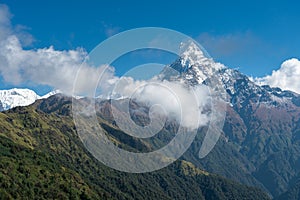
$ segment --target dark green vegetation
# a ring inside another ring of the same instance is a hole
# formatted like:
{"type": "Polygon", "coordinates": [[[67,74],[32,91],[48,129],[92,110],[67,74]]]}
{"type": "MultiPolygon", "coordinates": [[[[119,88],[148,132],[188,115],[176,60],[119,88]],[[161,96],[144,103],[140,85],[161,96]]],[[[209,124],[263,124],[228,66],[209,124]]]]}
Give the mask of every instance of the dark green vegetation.
{"type": "MultiPolygon", "coordinates": [[[[121,172],[108,168],[92,157],[82,144],[76,133],[71,114],[71,104],[70,99],[60,96],[53,96],[48,99],[39,101],[32,106],[15,108],[0,114],[0,199],[117,199],[268,199],[267,195],[259,189],[242,185],[219,176],[208,173],[199,169],[189,162],[180,160],[165,168],[155,172],[140,174],[130,174],[121,172]]],[[[122,133],[109,123],[109,115],[104,108],[100,122],[113,133],[110,137],[125,148],[146,151],[148,147],[147,142],[136,139],[125,138],[122,133]]]]}

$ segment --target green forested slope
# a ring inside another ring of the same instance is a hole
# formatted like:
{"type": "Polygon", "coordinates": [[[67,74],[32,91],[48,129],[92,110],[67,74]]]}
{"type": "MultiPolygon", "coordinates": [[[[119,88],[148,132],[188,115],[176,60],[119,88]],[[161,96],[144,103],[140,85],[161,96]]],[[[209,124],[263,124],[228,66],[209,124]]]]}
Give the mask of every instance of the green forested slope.
{"type": "MultiPolygon", "coordinates": [[[[77,136],[70,112],[70,100],[57,96],[38,102],[32,106],[16,108],[0,114],[0,199],[268,199],[267,195],[259,189],[248,187],[212,174],[202,171],[189,162],[180,160],[165,168],[155,172],[140,174],[129,174],[110,169],[94,159],[84,147],[77,136]]],[[[134,145],[129,146],[124,143],[124,147],[132,148],[136,146],[141,146],[142,142],[136,140],[134,145]]],[[[118,139],[118,135],[114,135],[114,139],[118,139]]],[[[111,125],[110,130],[115,129],[111,125]]]]}

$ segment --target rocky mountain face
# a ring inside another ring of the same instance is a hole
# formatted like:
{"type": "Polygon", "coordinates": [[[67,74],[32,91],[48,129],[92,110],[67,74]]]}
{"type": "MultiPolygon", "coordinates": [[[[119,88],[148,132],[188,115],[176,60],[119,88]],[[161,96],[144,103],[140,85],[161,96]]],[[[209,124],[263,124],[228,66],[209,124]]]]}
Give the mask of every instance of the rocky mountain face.
{"type": "MultiPolygon", "coordinates": [[[[179,74],[166,78],[171,79],[183,79],[189,84],[195,84],[204,83],[210,79],[218,79],[218,81],[227,92],[227,114],[222,136],[216,147],[207,157],[202,160],[197,159],[193,152],[189,151],[184,157],[193,160],[194,164],[214,173],[218,173],[230,178],[252,185],[259,185],[275,197],[288,189],[296,177],[300,176],[300,105],[299,103],[300,95],[289,91],[283,91],[278,88],[272,88],[268,86],[260,86],[253,82],[246,76],[236,70],[228,68],[221,64],[214,62],[211,58],[206,58],[203,52],[192,43],[185,50],[182,57],[169,66],[176,70],[179,74]]],[[[194,146],[201,146],[201,139],[195,141],[194,146]]]]}

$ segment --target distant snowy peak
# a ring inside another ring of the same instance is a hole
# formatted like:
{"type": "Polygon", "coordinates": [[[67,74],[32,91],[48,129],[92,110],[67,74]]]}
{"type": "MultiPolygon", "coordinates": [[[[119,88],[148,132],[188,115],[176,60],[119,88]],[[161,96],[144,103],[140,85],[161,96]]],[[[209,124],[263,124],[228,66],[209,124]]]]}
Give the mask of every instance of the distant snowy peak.
{"type": "Polygon", "coordinates": [[[14,88],[16,89],[5,90],[1,90],[0,93],[0,100],[2,105],[2,109],[5,110],[11,109],[11,108],[19,106],[26,106],[31,104],[35,102],[39,97],[34,91],[27,89],[18,89],[14,88]]]}
{"type": "Polygon", "coordinates": [[[62,92],[59,90],[55,90],[53,91],[52,91],[40,97],[39,99],[45,99],[49,98],[49,97],[57,94],[61,94],[62,92]]]}
{"type": "Polygon", "coordinates": [[[54,91],[47,94],[43,96],[42,97],[38,95],[33,91],[29,89],[23,89],[13,88],[15,89],[4,90],[0,90],[0,111],[7,110],[19,106],[25,106],[29,105],[33,103],[37,100],[40,99],[47,98],[55,94],[60,93],[60,91],[54,91]]]}

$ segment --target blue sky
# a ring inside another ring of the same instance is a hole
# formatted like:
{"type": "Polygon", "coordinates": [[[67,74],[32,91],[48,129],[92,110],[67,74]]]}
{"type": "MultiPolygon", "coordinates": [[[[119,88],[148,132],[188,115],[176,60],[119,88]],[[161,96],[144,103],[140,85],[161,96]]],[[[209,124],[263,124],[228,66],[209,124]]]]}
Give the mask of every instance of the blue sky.
{"type": "MultiPolygon", "coordinates": [[[[293,58],[300,58],[300,20],[300,1],[181,1],[94,1],[90,0],[84,1],[62,1],[54,0],[48,1],[28,0],[24,1],[10,0],[2,0],[1,3],[6,4],[13,15],[12,21],[13,26],[22,25],[24,29],[32,35],[34,41],[24,49],[34,49],[48,47],[52,45],[58,50],[67,50],[81,47],[89,52],[99,43],[114,34],[133,28],[150,26],[170,28],[188,35],[200,42],[214,59],[230,67],[235,68],[250,76],[261,77],[266,75],[279,68],[284,61],[293,58]]],[[[11,87],[0,79],[2,87],[11,87]]],[[[44,89],[38,87],[43,94],[44,89]]]]}

